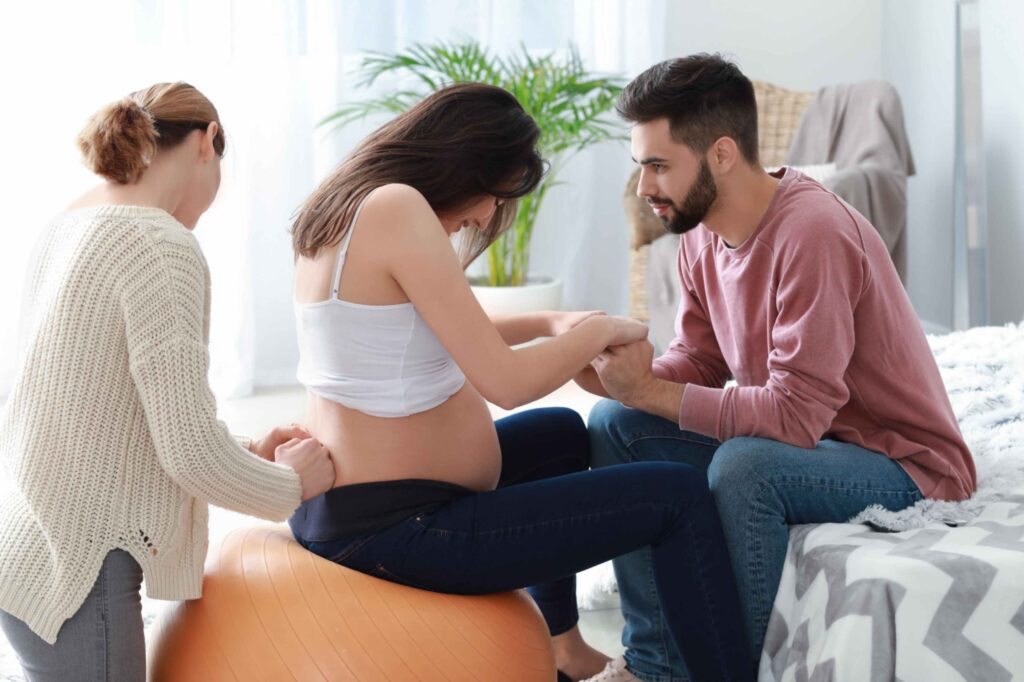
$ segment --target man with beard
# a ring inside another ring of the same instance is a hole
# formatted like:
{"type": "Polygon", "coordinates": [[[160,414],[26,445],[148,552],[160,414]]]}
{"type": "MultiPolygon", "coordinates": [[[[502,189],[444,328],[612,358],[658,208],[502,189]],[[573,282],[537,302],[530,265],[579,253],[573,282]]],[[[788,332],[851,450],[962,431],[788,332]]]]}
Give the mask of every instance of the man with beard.
{"type": "MultiPolygon", "coordinates": [[[[768,174],[758,162],[757,115],[752,83],[734,65],[718,56],[696,55],[657,64],[628,84],[620,98],[617,111],[631,123],[631,155],[642,168],[638,190],[672,233],[681,235],[678,258],[681,293],[675,339],[657,360],[648,341],[609,349],[576,379],[585,389],[615,399],[599,402],[589,417],[593,467],[652,460],[681,462],[707,471],[733,563],[751,647],[751,667],[757,663],[786,554],[789,524],[844,522],[871,504],[896,511],[926,498],[963,501],[976,489],[975,470],[921,327],[880,236],[862,215],[829,191],[791,167],[768,174]]],[[[593,680],[687,680],[687,671],[665,632],[654,591],[649,553],[642,550],[616,560],[615,567],[626,625],[622,639],[627,652],[593,680]]]]}

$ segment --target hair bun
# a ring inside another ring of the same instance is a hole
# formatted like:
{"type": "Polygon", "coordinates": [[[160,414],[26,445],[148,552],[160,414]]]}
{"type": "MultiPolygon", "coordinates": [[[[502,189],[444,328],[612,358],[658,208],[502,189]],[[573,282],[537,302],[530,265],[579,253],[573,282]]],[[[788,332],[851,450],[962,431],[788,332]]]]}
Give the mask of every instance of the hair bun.
{"type": "Polygon", "coordinates": [[[157,133],[153,116],[129,96],[107,106],[93,115],[79,135],[77,141],[87,166],[96,173],[110,180],[127,185],[137,180],[149,165],[157,148],[157,133]]]}

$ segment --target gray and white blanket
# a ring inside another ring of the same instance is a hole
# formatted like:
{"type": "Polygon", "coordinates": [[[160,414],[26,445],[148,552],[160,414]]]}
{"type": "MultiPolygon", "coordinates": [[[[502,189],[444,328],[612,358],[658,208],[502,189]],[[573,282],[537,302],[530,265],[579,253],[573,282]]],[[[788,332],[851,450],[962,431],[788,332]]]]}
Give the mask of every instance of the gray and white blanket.
{"type": "Polygon", "coordinates": [[[761,682],[969,681],[998,682],[1024,678],[1024,326],[1012,325],[1000,328],[983,328],[929,338],[963,433],[975,457],[980,490],[970,500],[960,503],[925,501],[898,514],[870,508],[848,524],[807,525],[792,527],[788,556],[766,638],[759,675],[761,682]]]}

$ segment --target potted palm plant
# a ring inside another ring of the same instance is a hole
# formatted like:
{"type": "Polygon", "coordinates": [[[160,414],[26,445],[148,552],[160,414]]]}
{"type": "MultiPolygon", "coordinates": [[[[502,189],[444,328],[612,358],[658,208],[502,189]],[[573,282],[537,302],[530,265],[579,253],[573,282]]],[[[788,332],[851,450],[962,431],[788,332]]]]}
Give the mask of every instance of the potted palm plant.
{"type": "Polygon", "coordinates": [[[625,81],[617,77],[596,75],[587,70],[576,48],[570,45],[567,56],[560,58],[554,54],[532,55],[525,48],[506,56],[492,56],[475,41],[417,44],[402,53],[368,52],[357,68],[359,87],[369,87],[384,75],[408,76],[414,87],[400,89],[375,98],[347,103],[322,121],[321,125],[344,126],[370,115],[403,113],[429,92],[455,82],[482,82],[501,87],[512,93],[541,128],[538,150],[552,165],[537,190],[520,201],[514,223],[486,252],[487,276],[472,280],[477,297],[489,313],[508,313],[560,308],[561,281],[534,275],[529,271],[530,244],[540,207],[549,190],[557,184],[557,175],[573,155],[601,141],[622,138],[621,127],[609,114],[625,81]]]}

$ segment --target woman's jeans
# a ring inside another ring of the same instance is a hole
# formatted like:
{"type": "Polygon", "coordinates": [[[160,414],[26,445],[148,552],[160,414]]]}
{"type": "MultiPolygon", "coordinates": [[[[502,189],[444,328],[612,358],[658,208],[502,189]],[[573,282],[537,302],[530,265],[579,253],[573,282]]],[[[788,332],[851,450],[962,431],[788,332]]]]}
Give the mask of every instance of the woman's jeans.
{"type": "Polygon", "coordinates": [[[417,588],[457,594],[483,594],[529,587],[553,635],[561,634],[577,624],[574,573],[640,548],[651,558],[648,589],[693,680],[749,680],[753,678],[734,581],[719,522],[703,471],[683,464],[659,462],[586,471],[589,461],[588,434],[580,416],[568,409],[552,408],[521,412],[496,422],[503,465],[498,489],[466,496],[431,512],[417,515],[376,533],[328,542],[300,542],[314,553],[361,572],[417,588]]]}
{"type": "Polygon", "coordinates": [[[22,665],[27,682],[145,682],[146,661],[140,593],[143,573],[137,562],[124,550],[113,550],[106,556],[95,584],[79,610],[61,626],[55,645],[49,645],[23,623],[6,612],[0,611],[0,625],[22,665]]]}
{"type": "MultiPolygon", "coordinates": [[[[742,437],[723,442],[679,429],[676,423],[605,400],[593,407],[589,420],[594,467],[645,466],[654,461],[684,463],[706,474],[717,507],[731,557],[751,647],[748,659],[753,667],[758,660],[788,548],[789,524],[845,522],[870,505],[878,504],[890,510],[904,509],[923,498],[917,486],[898,463],[881,454],[834,440],[822,440],[815,448],[806,449],[763,438],[742,437]]],[[[619,558],[614,563],[626,624],[623,637],[629,669],[643,680],[686,680],[685,669],[665,635],[660,605],[650,587],[653,568],[649,551],[643,550],[619,558]]]]}

